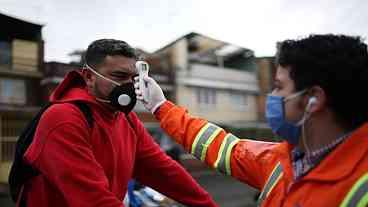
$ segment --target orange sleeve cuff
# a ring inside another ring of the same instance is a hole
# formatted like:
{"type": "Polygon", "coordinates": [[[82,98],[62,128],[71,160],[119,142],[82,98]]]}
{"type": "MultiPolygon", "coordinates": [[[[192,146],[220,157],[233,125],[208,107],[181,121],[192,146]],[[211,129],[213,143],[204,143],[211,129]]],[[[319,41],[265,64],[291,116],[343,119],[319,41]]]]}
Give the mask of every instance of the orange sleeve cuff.
{"type": "Polygon", "coordinates": [[[161,121],[164,117],[169,111],[169,110],[175,106],[172,102],[168,101],[167,101],[163,103],[154,114],[157,120],[161,121]]]}

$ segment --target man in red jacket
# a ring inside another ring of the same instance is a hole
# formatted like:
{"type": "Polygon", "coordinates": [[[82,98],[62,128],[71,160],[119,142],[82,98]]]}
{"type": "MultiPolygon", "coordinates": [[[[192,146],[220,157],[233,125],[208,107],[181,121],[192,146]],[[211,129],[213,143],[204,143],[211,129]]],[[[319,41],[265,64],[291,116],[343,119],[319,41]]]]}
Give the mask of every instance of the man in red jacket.
{"type": "Polygon", "coordinates": [[[25,160],[40,172],[39,176],[33,178],[25,185],[24,190],[27,206],[32,207],[54,206],[52,207],[64,206],[81,207],[85,206],[122,207],[123,198],[126,193],[128,181],[132,178],[139,180],[142,184],[149,186],[186,205],[199,207],[216,206],[209,194],[200,187],[181,166],[164,154],[153,140],[132,110],[136,102],[132,79],[137,73],[135,66],[136,58],[135,50],[126,43],[122,41],[110,39],[102,39],[93,42],[87,49],[85,70],[78,72],[70,72],[50,97],[50,101],[54,104],[42,115],[32,143],[24,156],[25,160]],[[94,120],[92,129],[80,110],[72,103],[77,101],[87,104],[91,110],[94,120]]]}

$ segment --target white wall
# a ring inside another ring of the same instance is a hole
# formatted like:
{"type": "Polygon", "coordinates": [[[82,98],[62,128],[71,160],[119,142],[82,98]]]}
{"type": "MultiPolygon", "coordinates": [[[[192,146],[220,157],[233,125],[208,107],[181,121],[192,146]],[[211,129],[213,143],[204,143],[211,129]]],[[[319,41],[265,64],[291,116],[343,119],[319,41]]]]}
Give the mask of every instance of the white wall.
{"type": "Polygon", "coordinates": [[[220,122],[222,123],[238,121],[257,121],[257,114],[256,95],[243,92],[236,92],[236,96],[241,95],[245,99],[245,103],[241,104],[238,102],[234,102],[234,90],[226,90],[214,89],[216,92],[216,99],[215,104],[205,105],[207,104],[199,104],[198,99],[197,90],[201,88],[197,87],[180,85],[177,90],[177,103],[182,106],[188,109],[191,114],[207,119],[214,122],[220,122]]]}

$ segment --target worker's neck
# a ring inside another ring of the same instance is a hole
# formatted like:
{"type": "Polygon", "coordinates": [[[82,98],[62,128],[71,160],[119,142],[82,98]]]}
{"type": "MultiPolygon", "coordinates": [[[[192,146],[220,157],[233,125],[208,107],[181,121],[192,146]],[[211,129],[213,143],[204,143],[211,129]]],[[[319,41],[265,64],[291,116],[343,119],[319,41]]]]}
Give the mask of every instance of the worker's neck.
{"type": "Polygon", "coordinates": [[[321,114],[314,116],[312,115],[306,122],[304,126],[304,133],[302,128],[301,138],[299,142],[299,148],[305,152],[311,152],[326,146],[342,136],[343,136],[349,132],[348,130],[339,125],[330,113],[325,114],[321,114]]]}

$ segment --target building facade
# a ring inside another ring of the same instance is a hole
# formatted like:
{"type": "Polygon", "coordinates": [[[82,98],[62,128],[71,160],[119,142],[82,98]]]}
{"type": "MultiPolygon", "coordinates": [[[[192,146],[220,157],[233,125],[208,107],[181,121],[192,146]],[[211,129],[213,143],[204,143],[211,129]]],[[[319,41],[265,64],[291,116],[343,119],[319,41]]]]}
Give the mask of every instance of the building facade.
{"type": "Polygon", "coordinates": [[[44,44],[41,33],[42,24],[32,22],[4,14],[0,14],[0,23],[1,27],[0,38],[0,198],[8,193],[7,181],[8,175],[15,151],[15,144],[20,133],[25,126],[39,109],[42,103],[42,95],[40,85],[40,81],[42,77],[42,69],[44,57],[44,44]]]}
{"type": "Polygon", "coordinates": [[[193,114],[203,117],[211,121],[221,125],[245,125],[258,122],[257,99],[259,94],[259,90],[256,59],[252,50],[244,48],[208,37],[197,33],[189,33],[161,49],[152,54],[167,61],[174,73],[175,83],[175,95],[174,99],[177,104],[184,106],[193,114]]]}

